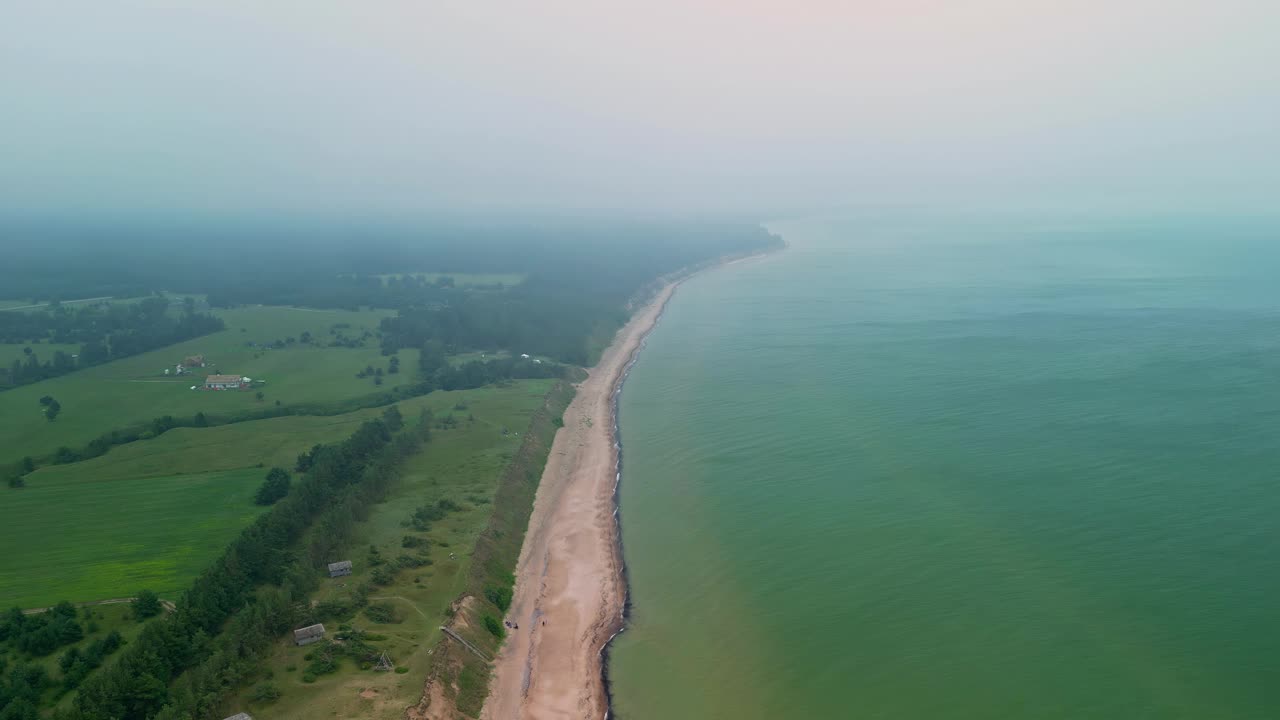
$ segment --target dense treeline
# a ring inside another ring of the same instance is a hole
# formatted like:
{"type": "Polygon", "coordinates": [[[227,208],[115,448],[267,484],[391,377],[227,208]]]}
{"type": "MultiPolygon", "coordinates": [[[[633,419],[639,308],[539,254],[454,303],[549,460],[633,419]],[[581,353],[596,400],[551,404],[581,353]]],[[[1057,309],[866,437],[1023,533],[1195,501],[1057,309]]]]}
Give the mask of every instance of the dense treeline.
{"type": "Polygon", "coordinates": [[[394,406],[379,419],[365,422],[346,442],[316,448],[307,474],[290,493],[248,527],[216,562],[198,578],[177,603],[177,611],[148,625],[114,662],[84,682],[72,709],[53,714],[62,720],[116,720],[205,717],[213,712],[226,689],[247,671],[259,652],[298,620],[299,602],[316,586],[319,569],[348,541],[355,522],[384,494],[398,475],[399,464],[429,438],[429,416],[412,429],[402,432],[403,420],[394,406]]]}
{"type": "Polygon", "coordinates": [[[169,299],[162,297],[149,297],[137,302],[80,307],[58,306],[46,310],[0,312],[0,343],[38,343],[81,344],[78,358],[59,350],[43,360],[40,356],[40,344],[33,344],[23,360],[14,360],[9,368],[0,369],[0,389],[26,384],[65,374],[74,370],[145,352],[224,329],[224,321],[212,315],[196,312],[189,302],[178,312],[171,312],[169,299]]]}
{"type": "Polygon", "coordinates": [[[395,317],[385,318],[381,324],[383,351],[393,352],[401,348],[421,348],[432,343],[442,351],[451,353],[474,349],[506,349],[514,353],[547,356],[567,363],[586,365],[591,363],[589,339],[597,333],[611,334],[628,316],[624,297],[620,295],[608,301],[546,291],[536,279],[501,294],[469,293],[446,305],[415,306],[401,309],[395,317]]]}
{"type": "Polygon", "coordinates": [[[83,286],[103,286],[119,276],[155,288],[205,294],[216,308],[246,304],[295,305],[323,308],[379,307],[398,310],[400,315],[383,326],[384,352],[437,340],[450,352],[505,349],[584,365],[627,316],[629,299],[654,278],[726,255],[739,255],[779,245],[781,241],[753,223],[731,220],[597,216],[586,219],[454,219],[425,221],[352,218],[313,223],[296,220],[204,218],[200,223],[120,221],[83,227],[33,218],[0,220],[0,241],[42,237],[62,251],[55,259],[37,247],[13,254],[8,268],[0,268],[0,286],[20,297],[66,294],[62,272],[67,248],[127,228],[129,240],[116,239],[109,255],[87,246],[79,256],[94,258],[95,267],[76,267],[83,286]],[[460,288],[443,278],[430,282],[407,272],[509,273],[525,278],[514,287],[460,288]],[[207,249],[213,245],[227,262],[208,262],[207,249]]]}

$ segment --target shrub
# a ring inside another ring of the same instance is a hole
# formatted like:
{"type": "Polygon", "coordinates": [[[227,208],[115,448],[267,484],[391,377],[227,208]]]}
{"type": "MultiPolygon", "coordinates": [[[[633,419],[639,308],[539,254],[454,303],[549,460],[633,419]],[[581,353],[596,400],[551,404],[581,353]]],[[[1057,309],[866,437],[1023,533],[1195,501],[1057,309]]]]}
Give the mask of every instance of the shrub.
{"type": "Polygon", "coordinates": [[[263,483],[257,492],[255,498],[255,504],[264,506],[273,504],[287,495],[290,488],[291,478],[287,470],[274,466],[268,473],[263,483]]]}
{"type": "Polygon", "coordinates": [[[147,590],[140,590],[132,603],[132,609],[136,619],[141,620],[158,615],[162,609],[159,598],[153,591],[147,590]]]}
{"type": "Polygon", "coordinates": [[[513,592],[511,588],[507,587],[490,587],[485,590],[485,596],[504,613],[509,609],[512,598],[513,592]]]}
{"type": "Polygon", "coordinates": [[[308,675],[317,676],[336,672],[338,668],[336,661],[327,653],[311,661],[308,665],[306,671],[308,675]]]}
{"type": "Polygon", "coordinates": [[[398,556],[396,564],[400,569],[409,568],[415,568],[432,564],[432,560],[424,554],[419,554],[415,556],[403,555],[398,556]]]}
{"type": "Polygon", "coordinates": [[[400,618],[398,618],[392,605],[386,602],[369,605],[364,611],[367,617],[372,621],[379,624],[388,624],[400,622],[400,618]]]}
{"type": "Polygon", "coordinates": [[[495,618],[489,615],[485,615],[483,618],[483,624],[488,631],[498,639],[502,639],[504,636],[504,629],[501,623],[495,618]]]}
{"type": "Polygon", "coordinates": [[[254,688],[250,695],[250,699],[256,702],[263,703],[267,703],[275,701],[281,696],[281,692],[275,684],[270,682],[264,682],[254,688]]]}
{"type": "Polygon", "coordinates": [[[395,669],[396,674],[405,674],[409,672],[409,668],[405,666],[400,666],[395,669]]]}

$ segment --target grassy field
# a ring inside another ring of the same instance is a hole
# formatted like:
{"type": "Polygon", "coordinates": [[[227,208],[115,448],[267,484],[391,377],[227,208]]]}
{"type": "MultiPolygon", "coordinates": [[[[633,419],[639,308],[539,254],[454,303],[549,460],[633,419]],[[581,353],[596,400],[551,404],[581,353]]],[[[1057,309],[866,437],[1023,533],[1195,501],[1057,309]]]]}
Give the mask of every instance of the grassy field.
{"type": "Polygon", "coordinates": [[[400,571],[393,582],[372,592],[371,603],[390,603],[397,622],[377,625],[362,612],[350,624],[386,638],[376,644],[386,649],[401,672],[361,670],[345,659],[336,674],[322,675],[312,683],[303,682],[307,654],[317,647],[298,648],[282,637],[256,683],[273,682],[283,694],[269,706],[250,702],[252,686],[226,704],[225,715],[246,709],[256,716],[280,718],[352,717],[398,719],[419,700],[433,650],[450,605],[466,586],[473,548],[493,513],[493,498],[498,482],[522,440],[531,417],[543,404],[553,381],[523,381],[512,386],[426,395],[438,421],[452,414],[458,425],[436,429],[432,441],[409,462],[406,476],[389,499],[376,507],[361,527],[349,554],[356,570],[352,576],[325,581],[315,600],[344,600],[355,586],[370,579],[370,545],[388,562],[409,551],[401,548],[405,535],[427,539],[433,565],[400,571]],[[424,534],[405,526],[414,509],[442,499],[455,501],[463,509],[450,513],[424,534]]]}
{"type": "Polygon", "coordinates": [[[262,509],[251,501],[266,472],[259,468],[248,469],[99,482],[87,476],[74,481],[35,483],[19,491],[6,491],[0,510],[0,547],[7,548],[0,569],[0,606],[45,607],[65,599],[76,601],[128,596],[145,587],[167,597],[178,592],[262,509]]]}
{"type": "Polygon", "coordinates": [[[492,286],[499,283],[509,287],[518,285],[525,280],[525,275],[516,273],[421,273],[402,273],[378,275],[384,281],[391,277],[408,277],[423,278],[428,282],[433,283],[443,277],[449,277],[453,279],[456,287],[492,286]]]}
{"type": "MultiPolygon", "coordinates": [[[[44,467],[28,476],[25,489],[0,489],[0,547],[28,549],[24,552],[0,556],[0,606],[44,607],[65,599],[77,602],[131,595],[143,587],[170,594],[183,588],[260,511],[251,498],[271,465],[291,468],[298,453],[316,444],[345,440],[362,421],[378,416],[382,409],[368,409],[331,417],[289,416],[209,428],[178,428],[152,439],[118,447],[103,456],[78,463],[44,467]]],[[[453,414],[461,421],[476,410],[453,410],[459,402],[483,410],[469,426],[501,437],[501,422],[521,423],[496,408],[519,408],[545,393],[550,381],[524,381],[508,387],[433,393],[398,404],[407,419],[430,407],[440,418],[453,414]]],[[[443,442],[430,446],[439,453],[468,452],[469,445],[443,442]]],[[[442,441],[457,431],[443,430],[442,441]]]]}
{"type": "MultiPolygon", "coordinates": [[[[297,343],[275,350],[247,346],[251,342],[260,345],[310,332],[319,342],[330,342],[334,325],[347,325],[338,331],[349,337],[358,337],[365,331],[374,332],[385,311],[320,311],[275,307],[248,307],[217,312],[226,322],[229,329],[215,334],[0,393],[0,463],[11,462],[25,455],[44,455],[62,446],[77,448],[107,430],[147,421],[159,415],[191,416],[197,412],[224,413],[250,409],[278,402],[285,404],[339,400],[378,391],[372,379],[357,379],[354,374],[368,365],[386,369],[388,359],[381,356],[377,340],[371,336],[361,348],[319,347],[297,343]],[[265,381],[263,402],[251,392],[189,390],[211,372],[240,374],[265,381]],[[195,354],[203,354],[214,366],[180,378],[164,376],[164,370],[195,354]],[[46,394],[57,398],[63,411],[54,423],[44,420],[38,400],[46,394]]],[[[401,351],[402,374],[385,376],[382,390],[411,381],[417,351],[401,351]]]]}
{"type": "MultiPolygon", "coordinates": [[[[378,416],[382,409],[370,409],[337,416],[293,416],[238,423],[210,428],[175,428],[154,439],[113,448],[108,454],[78,463],[42,467],[25,478],[29,488],[57,482],[91,482],[237,469],[262,462],[266,467],[279,466],[291,469],[298,453],[318,443],[328,443],[346,439],[362,421],[378,416]]],[[[402,404],[402,410],[407,412],[413,403],[402,404]]]]}
{"type": "Polygon", "coordinates": [[[29,346],[41,362],[51,361],[55,353],[60,350],[70,355],[78,354],[81,346],[73,344],[42,343],[38,344],[24,343],[19,344],[5,343],[0,343],[0,367],[9,367],[14,360],[25,361],[26,356],[23,350],[29,346]]]}

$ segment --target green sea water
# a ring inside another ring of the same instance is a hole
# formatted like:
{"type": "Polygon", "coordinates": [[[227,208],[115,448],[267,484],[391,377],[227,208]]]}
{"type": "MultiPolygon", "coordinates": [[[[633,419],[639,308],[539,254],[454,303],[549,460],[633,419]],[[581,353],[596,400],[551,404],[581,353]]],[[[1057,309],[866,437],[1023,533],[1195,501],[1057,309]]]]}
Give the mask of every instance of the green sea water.
{"type": "Polygon", "coordinates": [[[627,720],[702,718],[1047,719],[1280,719],[1280,224],[1237,219],[962,217],[884,213],[776,224],[792,247],[780,254],[707,272],[682,286],[631,373],[620,399],[623,468],[621,514],[632,605],[628,628],[611,647],[609,670],[615,717],[627,720]]]}

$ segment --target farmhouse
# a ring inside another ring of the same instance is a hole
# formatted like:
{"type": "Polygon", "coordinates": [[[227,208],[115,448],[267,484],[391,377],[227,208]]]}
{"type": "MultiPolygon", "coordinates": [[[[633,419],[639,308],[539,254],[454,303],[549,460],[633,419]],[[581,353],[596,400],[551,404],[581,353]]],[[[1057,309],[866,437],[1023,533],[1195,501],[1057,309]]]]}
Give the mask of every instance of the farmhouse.
{"type": "Polygon", "coordinates": [[[294,630],[295,642],[297,646],[302,646],[322,640],[325,633],[325,629],[322,623],[294,630]]]}
{"type": "Polygon", "coordinates": [[[352,574],[352,562],[348,560],[328,564],[328,571],[331,578],[350,575],[352,574]]]}
{"type": "Polygon", "coordinates": [[[217,374],[207,376],[204,387],[207,390],[243,389],[249,387],[248,379],[239,375],[218,375],[217,374]]]}

